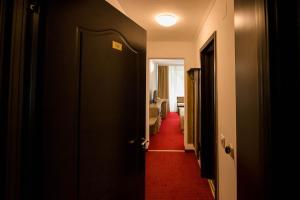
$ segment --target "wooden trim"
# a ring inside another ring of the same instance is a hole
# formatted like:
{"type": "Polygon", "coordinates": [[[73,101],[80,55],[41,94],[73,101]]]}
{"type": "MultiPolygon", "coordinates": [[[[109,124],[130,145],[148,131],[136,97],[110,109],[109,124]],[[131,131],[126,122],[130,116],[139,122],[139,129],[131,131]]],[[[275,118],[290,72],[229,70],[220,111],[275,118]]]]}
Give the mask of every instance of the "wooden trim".
{"type": "MultiPolygon", "coordinates": [[[[198,152],[198,145],[199,138],[198,135],[199,125],[197,122],[199,118],[199,90],[200,72],[199,74],[200,68],[190,68],[187,72],[187,99],[186,97],[187,105],[188,119],[187,121],[189,137],[190,140],[188,141],[192,148],[197,152],[198,152]],[[197,99],[196,97],[195,95],[197,95],[197,99]]],[[[198,157],[198,153],[197,154],[196,156],[198,157]]]]}
{"type": "Polygon", "coordinates": [[[209,179],[208,181],[210,188],[211,191],[214,198],[215,198],[216,194],[215,196],[216,192],[215,187],[212,180],[209,179]]]}
{"type": "Polygon", "coordinates": [[[267,6],[266,0],[264,1],[257,0],[256,4],[257,20],[257,30],[260,30],[258,37],[258,43],[259,47],[258,50],[259,86],[259,94],[261,95],[259,98],[259,139],[259,143],[261,151],[261,154],[258,161],[262,164],[262,171],[261,174],[265,175],[262,181],[263,187],[263,199],[267,199],[272,198],[268,190],[268,182],[271,178],[271,166],[270,162],[271,156],[269,151],[271,147],[271,140],[270,142],[271,134],[271,86],[270,71],[269,38],[269,20],[266,14],[268,5],[267,6]]]}
{"type": "Polygon", "coordinates": [[[185,146],[185,150],[195,150],[193,144],[186,144],[185,146]]]}
{"type": "Polygon", "coordinates": [[[191,73],[196,70],[200,70],[200,68],[190,68],[190,69],[186,71],[189,73],[191,73]]]}
{"type": "MultiPolygon", "coordinates": [[[[1,1],[0,4],[0,62],[2,67],[2,63],[4,58],[3,59],[4,47],[5,49],[4,44],[4,40],[5,42],[4,38],[5,32],[8,30],[5,27],[6,23],[4,23],[8,20],[4,17],[6,17],[7,13],[4,12],[9,8],[6,7],[8,6],[4,4],[4,1],[1,1]]],[[[0,72],[0,78],[1,76],[1,70],[0,72]]]]}
{"type": "MultiPolygon", "coordinates": [[[[201,52],[209,45],[212,40],[215,40],[215,42],[217,37],[217,33],[218,32],[214,31],[207,41],[204,43],[200,49],[200,53],[201,52]]],[[[216,48],[216,45],[215,46],[216,48]]]]}
{"type": "Polygon", "coordinates": [[[7,200],[20,199],[21,195],[20,194],[20,169],[21,171],[20,164],[21,132],[22,110],[22,89],[23,75],[24,53],[25,34],[26,6],[26,0],[15,0],[13,5],[12,26],[12,36],[10,64],[9,87],[8,113],[7,122],[7,133],[8,133],[6,142],[7,144],[7,150],[6,157],[7,155],[6,174],[6,184],[5,199],[7,200]]]}
{"type": "Polygon", "coordinates": [[[22,75],[23,79],[22,84],[22,114],[21,119],[22,126],[20,166],[21,166],[20,189],[22,198],[30,199],[34,199],[39,197],[41,177],[40,171],[41,167],[40,160],[40,150],[39,146],[41,145],[39,127],[41,125],[39,112],[41,112],[40,108],[40,99],[37,99],[41,83],[40,79],[42,78],[39,65],[43,57],[43,53],[41,50],[42,40],[40,17],[40,9],[39,2],[35,0],[30,0],[30,5],[26,3],[24,20],[25,20],[24,30],[25,34],[24,43],[24,52],[23,71],[22,75]]]}
{"type": "Polygon", "coordinates": [[[6,180],[7,176],[6,172],[7,166],[7,147],[6,143],[7,137],[7,127],[8,119],[7,121],[8,107],[9,76],[10,70],[10,59],[11,51],[10,53],[11,44],[12,18],[12,14],[13,2],[9,0],[5,0],[0,2],[0,98],[0,157],[0,199],[5,199],[6,184],[6,180]]]}
{"type": "MultiPolygon", "coordinates": [[[[216,198],[216,191],[213,183],[212,180],[208,179],[208,184],[209,182],[210,189],[214,198],[215,200],[216,198]]],[[[197,159],[197,162],[200,168],[201,168],[201,164],[199,159],[197,159]]],[[[196,155],[197,157],[197,153],[194,148],[195,157],[196,155]]]]}
{"type": "Polygon", "coordinates": [[[194,105],[193,101],[194,99],[194,86],[192,77],[190,73],[187,73],[187,75],[185,75],[186,81],[186,99],[185,97],[186,105],[186,114],[187,124],[186,122],[187,127],[184,127],[185,131],[187,135],[187,140],[185,144],[185,148],[193,147],[194,141],[194,125],[193,127],[194,121],[194,113],[193,115],[194,105]]]}

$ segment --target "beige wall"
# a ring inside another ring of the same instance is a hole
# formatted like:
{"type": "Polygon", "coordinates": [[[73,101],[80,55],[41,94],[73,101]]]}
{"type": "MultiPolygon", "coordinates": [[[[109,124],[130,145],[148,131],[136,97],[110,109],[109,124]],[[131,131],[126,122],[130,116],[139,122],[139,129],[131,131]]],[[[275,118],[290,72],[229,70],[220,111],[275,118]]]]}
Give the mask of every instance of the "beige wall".
{"type": "Polygon", "coordinates": [[[151,93],[155,90],[157,90],[158,85],[157,80],[157,67],[155,63],[154,64],[153,60],[150,60],[149,63],[149,89],[151,93]]]}
{"type": "Polygon", "coordinates": [[[124,10],[118,1],[119,0],[106,0],[106,2],[107,2],[113,6],[125,15],[126,15],[125,11],[124,10]]]}
{"type": "Polygon", "coordinates": [[[185,41],[179,41],[181,42],[175,41],[148,41],[147,44],[147,58],[177,58],[184,59],[185,61],[185,68],[186,70],[190,68],[194,63],[194,43],[189,41],[183,42],[185,41]]]}
{"type": "MultiPolygon", "coordinates": [[[[186,41],[186,42],[182,41],[178,42],[176,41],[172,42],[172,41],[165,42],[165,41],[161,42],[155,41],[148,41],[147,44],[147,73],[146,94],[149,94],[149,84],[150,76],[149,72],[150,70],[149,63],[149,59],[154,58],[165,58],[172,59],[177,58],[184,59],[184,63],[185,71],[186,71],[192,66],[194,66],[195,50],[194,52],[195,47],[193,42],[186,41]]],[[[186,134],[187,127],[186,119],[187,115],[185,111],[184,135],[185,135],[184,142],[186,148],[188,149],[192,146],[187,144],[187,137],[186,139],[187,133],[186,134]]],[[[146,131],[147,139],[149,139],[149,122],[147,117],[146,124],[146,131]]],[[[149,112],[149,104],[147,103],[146,114],[148,116],[149,112]]],[[[185,94],[187,90],[186,87],[186,76],[185,78],[185,94]]],[[[149,101],[149,95],[147,95],[147,102],[150,102],[149,101]]],[[[184,110],[186,111],[187,109],[184,110]]]]}
{"type": "MultiPolygon", "coordinates": [[[[226,144],[232,144],[236,152],[236,105],[235,82],[235,60],[234,37],[234,0],[216,0],[216,1],[200,31],[197,39],[196,40],[196,54],[198,55],[199,51],[202,46],[212,34],[215,30],[217,34],[217,51],[216,49],[217,57],[217,127],[218,138],[219,170],[219,200],[236,200],[237,196],[236,181],[236,161],[226,154],[220,143],[220,135],[223,134],[226,139],[226,144]]],[[[198,56],[195,57],[195,62],[200,65],[198,56]]]]}

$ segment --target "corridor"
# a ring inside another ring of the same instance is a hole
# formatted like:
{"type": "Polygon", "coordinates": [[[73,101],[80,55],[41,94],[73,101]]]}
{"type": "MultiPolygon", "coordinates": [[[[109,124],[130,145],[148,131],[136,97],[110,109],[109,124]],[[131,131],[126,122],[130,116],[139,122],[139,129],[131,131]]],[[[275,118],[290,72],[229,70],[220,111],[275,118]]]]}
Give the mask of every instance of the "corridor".
{"type": "Polygon", "coordinates": [[[193,151],[185,152],[183,142],[183,134],[180,129],[180,122],[178,114],[171,111],[162,122],[159,132],[150,136],[150,143],[148,151],[146,155],[146,200],[180,200],[184,199],[187,200],[212,200],[213,198],[209,185],[206,179],[202,179],[200,176],[200,172],[199,165],[194,152],[193,151]]]}

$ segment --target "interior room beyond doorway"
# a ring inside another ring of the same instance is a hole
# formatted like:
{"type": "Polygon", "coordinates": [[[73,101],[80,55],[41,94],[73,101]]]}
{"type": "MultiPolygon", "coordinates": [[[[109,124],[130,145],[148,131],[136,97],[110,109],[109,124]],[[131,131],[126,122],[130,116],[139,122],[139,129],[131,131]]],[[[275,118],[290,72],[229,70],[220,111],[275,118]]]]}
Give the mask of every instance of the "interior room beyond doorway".
{"type": "Polygon", "coordinates": [[[184,59],[150,59],[149,63],[149,135],[150,147],[161,150],[161,149],[178,150],[184,150],[184,86],[184,59]],[[162,130],[164,133],[159,134],[162,130]]]}

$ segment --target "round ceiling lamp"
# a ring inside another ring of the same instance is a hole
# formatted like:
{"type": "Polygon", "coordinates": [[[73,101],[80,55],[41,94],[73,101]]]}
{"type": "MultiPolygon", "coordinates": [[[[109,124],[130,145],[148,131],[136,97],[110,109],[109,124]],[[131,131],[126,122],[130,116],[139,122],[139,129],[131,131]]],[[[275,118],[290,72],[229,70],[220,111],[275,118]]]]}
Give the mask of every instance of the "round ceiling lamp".
{"type": "Polygon", "coordinates": [[[159,25],[160,24],[162,26],[169,27],[175,25],[177,21],[177,17],[175,15],[171,14],[160,14],[156,16],[155,19],[159,25]]]}

